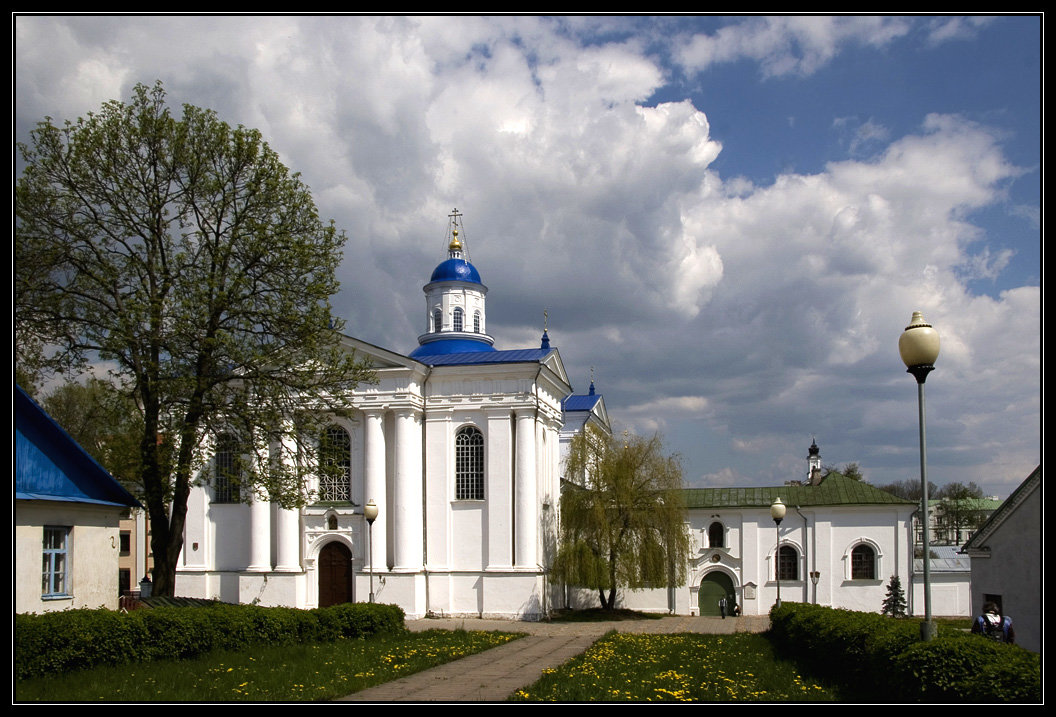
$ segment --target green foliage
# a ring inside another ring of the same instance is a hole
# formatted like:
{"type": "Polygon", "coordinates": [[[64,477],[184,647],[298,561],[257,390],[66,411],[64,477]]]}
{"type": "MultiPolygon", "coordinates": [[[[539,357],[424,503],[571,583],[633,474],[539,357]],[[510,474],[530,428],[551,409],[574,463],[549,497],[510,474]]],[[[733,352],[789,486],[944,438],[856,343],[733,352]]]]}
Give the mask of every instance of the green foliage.
{"type": "Polygon", "coordinates": [[[572,585],[598,590],[602,607],[613,610],[617,588],[624,587],[634,589],[683,584],[690,546],[689,536],[684,527],[686,515],[681,467],[677,457],[663,455],[659,436],[648,439],[625,435],[618,438],[590,428],[574,438],[567,461],[566,472],[572,482],[563,489],[560,505],[561,536],[552,570],[557,579],[572,585]]]}
{"type": "Polygon", "coordinates": [[[744,633],[729,635],[608,633],[583,653],[556,668],[544,670],[540,680],[514,693],[510,701],[599,702],[760,702],[833,701],[833,693],[817,682],[802,677],[788,661],[774,659],[773,650],[763,635],[744,633]]]}
{"type": "Polygon", "coordinates": [[[167,659],[187,659],[218,649],[239,650],[256,645],[294,644],[304,642],[328,642],[401,632],[404,628],[404,613],[398,606],[366,603],[352,603],[311,610],[218,603],[207,607],[165,607],[137,610],[127,613],[104,610],[72,610],[41,614],[19,614],[15,616],[14,651],[15,678],[19,679],[58,673],[100,665],[111,665],[167,659]]]}
{"type": "Polygon", "coordinates": [[[341,322],[330,312],[344,235],[320,219],[307,186],[285,167],[257,130],[230,126],[208,110],[187,105],[179,118],[168,109],[160,82],[152,88],[137,84],[130,102],[109,101],[97,112],[56,127],[47,117],[18,149],[25,166],[15,186],[15,310],[16,364],[27,375],[56,370],[76,374],[101,359],[111,365],[113,383],[138,410],[138,483],[151,520],[155,594],[171,596],[191,483],[206,457],[207,439],[224,431],[236,434],[251,460],[244,461],[240,498],[266,497],[288,508],[303,501],[317,450],[317,437],[329,414],[348,410],[349,390],[374,374],[340,343],[341,322]],[[271,446],[289,455],[268,456],[271,446]]]}
{"type": "Polygon", "coordinates": [[[893,574],[889,581],[887,593],[882,605],[882,614],[897,617],[904,617],[906,614],[907,605],[899,576],[893,574]]]}
{"type": "Polygon", "coordinates": [[[60,426],[101,465],[134,494],[143,494],[139,488],[140,461],[139,442],[142,435],[142,416],[137,405],[113,384],[91,376],[85,383],[69,382],[57,387],[41,400],[41,405],[60,426]]]}
{"type": "Polygon", "coordinates": [[[1015,646],[997,643],[941,625],[937,637],[929,642],[920,641],[920,625],[917,621],[895,619],[885,616],[796,603],[784,603],[771,611],[771,629],[768,634],[779,653],[795,659],[807,670],[822,679],[848,686],[848,697],[866,700],[989,702],[1008,701],[1027,702],[1040,701],[1040,656],[1015,646]]]}
{"type": "Polygon", "coordinates": [[[313,702],[335,699],[515,640],[520,635],[491,631],[429,630],[421,632],[406,631],[338,642],[303,642],[296,644],[257,644],[245,650],[215,650],[196,658],[104,666],[14,681],[14,694],[16,702],[122,702],[139,703],[162,702],[206,703],[251,702],[313,702]]]}

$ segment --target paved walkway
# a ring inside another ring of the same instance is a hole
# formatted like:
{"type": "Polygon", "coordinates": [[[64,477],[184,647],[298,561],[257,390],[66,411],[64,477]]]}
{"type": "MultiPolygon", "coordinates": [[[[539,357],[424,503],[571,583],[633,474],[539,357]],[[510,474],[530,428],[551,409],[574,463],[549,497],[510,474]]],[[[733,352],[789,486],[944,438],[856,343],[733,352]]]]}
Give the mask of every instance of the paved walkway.
{"type": "Polygon", "coordinates": [[[494,630],[529,633],[525,637],[495,648],[350,695],[337,701],[384,702],[449,702],[502,701],[517,690],[536,681],[546,668],[555,667],[584,651],[600,637],[610,631],[649,634],[691,632],[721,634],[740,632],[762,632],[769,628],[769,616],[749,616],[732,618],[668,616],[660,619],[586,623],[555,623],[453,618],[408,620],[407,627],[413,631],[436,629],[494,630]]]}

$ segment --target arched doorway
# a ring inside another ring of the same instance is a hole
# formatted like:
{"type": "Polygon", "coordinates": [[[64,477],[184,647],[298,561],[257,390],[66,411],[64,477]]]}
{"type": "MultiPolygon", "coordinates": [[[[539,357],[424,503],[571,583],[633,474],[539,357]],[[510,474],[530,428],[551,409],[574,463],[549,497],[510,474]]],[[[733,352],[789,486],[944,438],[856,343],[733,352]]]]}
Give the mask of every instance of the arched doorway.
{"type": "Polygon", "coordinates": [[[350,550],[342,543],[336,541],[326,544],[320,551],[318,561],[318,578],[319,606],[324,607],[354,601],[352,555],[350,550]]]}
{"type": "Polygon", "coordinates": [[[732,579],[722,571],[714,570],[703,576],[698,592],[698,605],[701,616],[721,616],[719,602],[724,596],[727,601],[727,616],[732,615],[733,603],[737,600],[732,579]]]}

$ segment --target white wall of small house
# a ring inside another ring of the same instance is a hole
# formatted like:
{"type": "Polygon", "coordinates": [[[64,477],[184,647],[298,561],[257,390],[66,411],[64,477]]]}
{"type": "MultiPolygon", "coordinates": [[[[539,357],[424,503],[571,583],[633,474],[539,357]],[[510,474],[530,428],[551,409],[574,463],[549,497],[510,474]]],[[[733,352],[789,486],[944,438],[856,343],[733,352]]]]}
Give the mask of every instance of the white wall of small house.
{"type": "Polygon", "coordinates": [[[37,501],[15,500],[15,613],[39,613],[76,608],[118,608],[118,579],[120,540],[120,520],[126,509],[118,507],[55,501],[37,501]],[[66,596],[44,599],[42,595],[42,559],[44,526],[70,527],[67,543],[68,579],[66,596]]]}

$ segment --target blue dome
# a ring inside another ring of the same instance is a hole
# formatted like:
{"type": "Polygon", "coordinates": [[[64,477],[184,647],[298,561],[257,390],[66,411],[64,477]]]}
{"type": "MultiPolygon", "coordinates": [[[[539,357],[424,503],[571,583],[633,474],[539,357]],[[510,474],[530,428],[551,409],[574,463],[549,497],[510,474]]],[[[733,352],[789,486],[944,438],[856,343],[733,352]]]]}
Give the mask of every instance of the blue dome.
{"type": "Polygon", "coordinates": [[[475,267],[466,260],[458,258],[449,258],[437,266],[430,279],[431,282],[448,281],[460,281],[479,284],[482,284],[480,276],[475,267]]]}
{"type": "Polygon", "coordinates": [[[416,359],[425,356],[460,353],[483,352],[493,352],[497,350],[487,341],[467,338],[463,335],[456,337],[438,339],[424,343],[411,352],[409,356],[416,359]]]}

